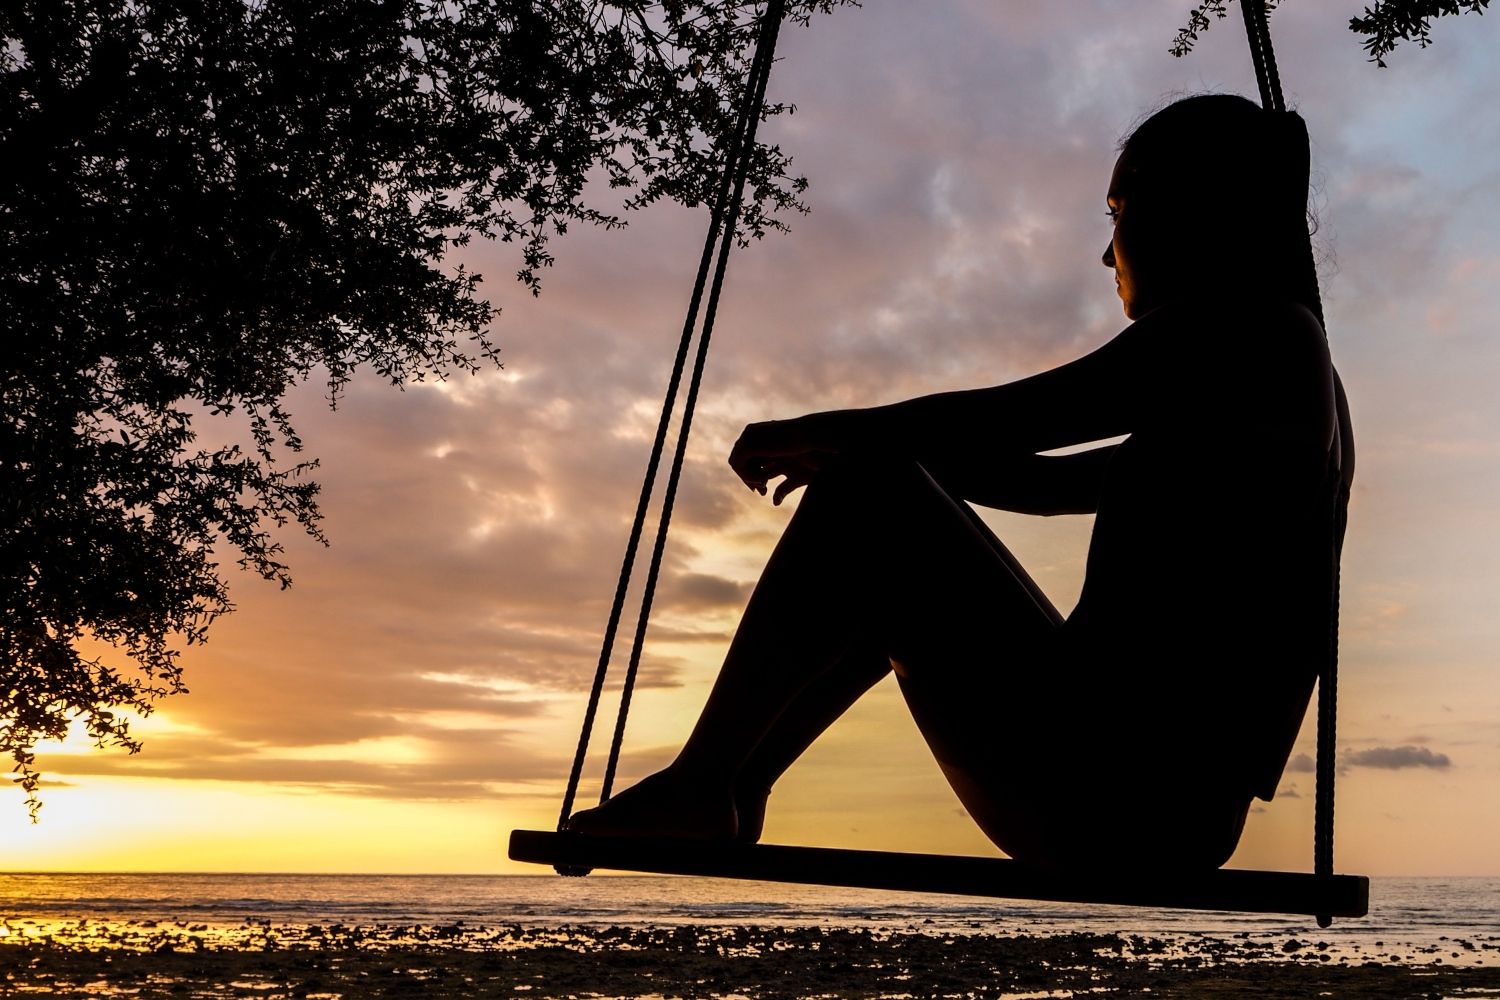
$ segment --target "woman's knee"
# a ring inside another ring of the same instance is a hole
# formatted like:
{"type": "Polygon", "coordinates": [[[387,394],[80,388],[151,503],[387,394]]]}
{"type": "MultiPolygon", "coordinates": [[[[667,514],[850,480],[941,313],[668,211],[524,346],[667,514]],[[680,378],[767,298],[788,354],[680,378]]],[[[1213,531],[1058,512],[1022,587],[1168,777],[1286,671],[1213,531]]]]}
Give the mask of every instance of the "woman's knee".
{"type": "Polygon", "coordinates": [[[909,457],[894,458],[867,453],[847,453],[833,456],[808,487],[808,497],[825,495],[837,497],[841,500],[859,500],[865,508],[880,508],[894,501],[906,506],[913,498],[921,496],[945,500],[951,505],[951,499],[916,460],[909,457]]]}
{"type": "Polygon", "coordinates": [[[814,481],[814,485],[866,485],[908,475],[919,466],[915,460],[907,457],[894,458],[873,453],[852,451],[832,455],[814,481]]]}

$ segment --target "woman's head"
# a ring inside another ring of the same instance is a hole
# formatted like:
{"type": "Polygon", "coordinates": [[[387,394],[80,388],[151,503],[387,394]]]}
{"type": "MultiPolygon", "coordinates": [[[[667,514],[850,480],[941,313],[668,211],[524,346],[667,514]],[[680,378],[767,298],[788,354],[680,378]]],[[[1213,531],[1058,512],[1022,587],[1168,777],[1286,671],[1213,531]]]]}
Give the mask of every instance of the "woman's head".
{"type": "Polygon", "coordinates": [[[1307,245],[1308,143],[1304,124],[1294,112],[1269,112],[1239,96],[1214,94],[1185,98],[1151,115],[1124,141],[1107,196],[1116,227],[1103,261],[1115,269],[1126,314],[1134,318],[1169,300],[1189,295],[1249,294],[1300,301],[1318,312],[1316,281],[1307,245]]]}

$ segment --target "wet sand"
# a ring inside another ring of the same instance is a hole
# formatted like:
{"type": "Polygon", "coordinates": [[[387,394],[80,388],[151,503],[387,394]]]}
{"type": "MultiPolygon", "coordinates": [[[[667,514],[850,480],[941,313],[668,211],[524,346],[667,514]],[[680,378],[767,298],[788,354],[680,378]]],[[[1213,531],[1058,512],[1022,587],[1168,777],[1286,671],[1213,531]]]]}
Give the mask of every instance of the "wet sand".
{"type": "Polygon", "coordinates": [[[552,997],[668,998],[679,997],[1138,997],[1373,998],[1500,997],[1500,938],[1446,939],[1418,954],[1359,954],[1313,939],[1194,936],[1172,940],[1110,934],[1035,935],[1014,931],[955,934],[833,928],[519,926],[278,926],[254,922],[231,928],[182,923],[68,921],[8,926],[0,937],[0,996],[186,998],[250,997],[337,1000],[365,998],[552,997]]]}

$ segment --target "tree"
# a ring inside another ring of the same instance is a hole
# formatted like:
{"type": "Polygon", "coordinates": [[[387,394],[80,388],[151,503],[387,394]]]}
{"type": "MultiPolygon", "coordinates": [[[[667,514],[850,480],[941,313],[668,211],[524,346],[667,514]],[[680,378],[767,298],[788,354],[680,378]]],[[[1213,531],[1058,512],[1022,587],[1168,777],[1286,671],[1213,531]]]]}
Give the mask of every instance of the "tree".
{"type": "MultiPolygon", "coordinates": [[[[297,381],[325,378],[332,400],[361,366],[399,384],[499,364],[486,327],[497,310],[477,293],[480,276],[445,264],[447,252],[477,237],[516,244],[519,280],[536,294],[551,238],[575,222],[616,228],[622,211],[664,200],[695,206],[711,193],[745,87],[759,4],[749,0],[23,0],[0,9],[0,298],[6,321],[0,396],[0,741],[36,818],[35,744],[81,722],[95,742],[136,750],[127,713],[147,714],[159,697],[184,690],[179,658],[230,606],[219,557],[286,586],[291,581],[271,529],[293,523],[320,539],[317,484],[280,399],[297,381]],[[209,415],[243,420],[245,444],[200,447],[195,436],[209,415]]],[[[777,146],[754,149],[740,240],[780,227],[806,185],[777,146]]],[[[788,16],[800,22],[845,0],[796,0],[788,16]]]]}
{"type": "MultiPolygon", "coordinates": [[[[1350,18],[1350,31],[1364,36],[1363,45],[1372,61],[1382,68],[1386,66],[1385,59],[1401,40],[1414,41],[1423,49],[1431,44],[1430,29],[1432,20],[1440,16],[1471,12],[1482,15],[1490,0],[1375,0],[1373,7],[1365,7],[1362,15],[1350,18]]],[[[1179,30],[1170,50],[1176,56],[1185,55],[1191,50],[1200,33],[1211,27],[1210,15],[1219,19],[1226,17],[1228,0],[1203,0],[1190,11],[1188,24],[1179,30]]],[[[1268,10],[1276,7],[1280,0],[1265,0],[1268,10]]]]}

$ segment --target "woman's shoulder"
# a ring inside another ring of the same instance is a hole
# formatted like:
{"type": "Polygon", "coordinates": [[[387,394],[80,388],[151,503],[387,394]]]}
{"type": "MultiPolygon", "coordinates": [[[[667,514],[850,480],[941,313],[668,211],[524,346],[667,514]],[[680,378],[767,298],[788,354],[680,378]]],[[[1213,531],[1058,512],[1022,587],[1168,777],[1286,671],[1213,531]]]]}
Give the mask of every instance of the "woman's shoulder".
{"type": "Polygon", "coordinates": [[[1279,386],[1289,381],[1307,386],[1307,380],[1331,381],[1332,370],[1326,335],[1316,315],[1304,304],[1290,300],[1243,297],[1204,296],[1168,302],[1135,321],[1122,335],[1165,368],[1217,374],[1217,378],[1233,382],[1247,380],[1279,386]]]}
{"type": "Polygon", "coordinates": [[[1171,302],[1138,319],[1122,336],[1136,343],[1144,366],[1155,372],[1158,382],[1173,384],[1181,390],[1168,396],[1187,396],[1209,424],[1238,417],[1260,427],[1262,421],[1318,428],[1319,437],[1334,413],[1334,375],[1324,329],[1308,306],[1289,300],[1205,296],[1171,302]]]}
{"type": "Polygon", "coordinates": [[[1159,306],[1133,323],[1130,329],[1192,337],[1206,343],[1230,343],[1249,349],[1262,346],[1269,348],[1326,347],[1325,331],[1318,318],[1306,304],[1294,300],[1243,295],[1204,295],[1176,299],[1159,306]]]}

